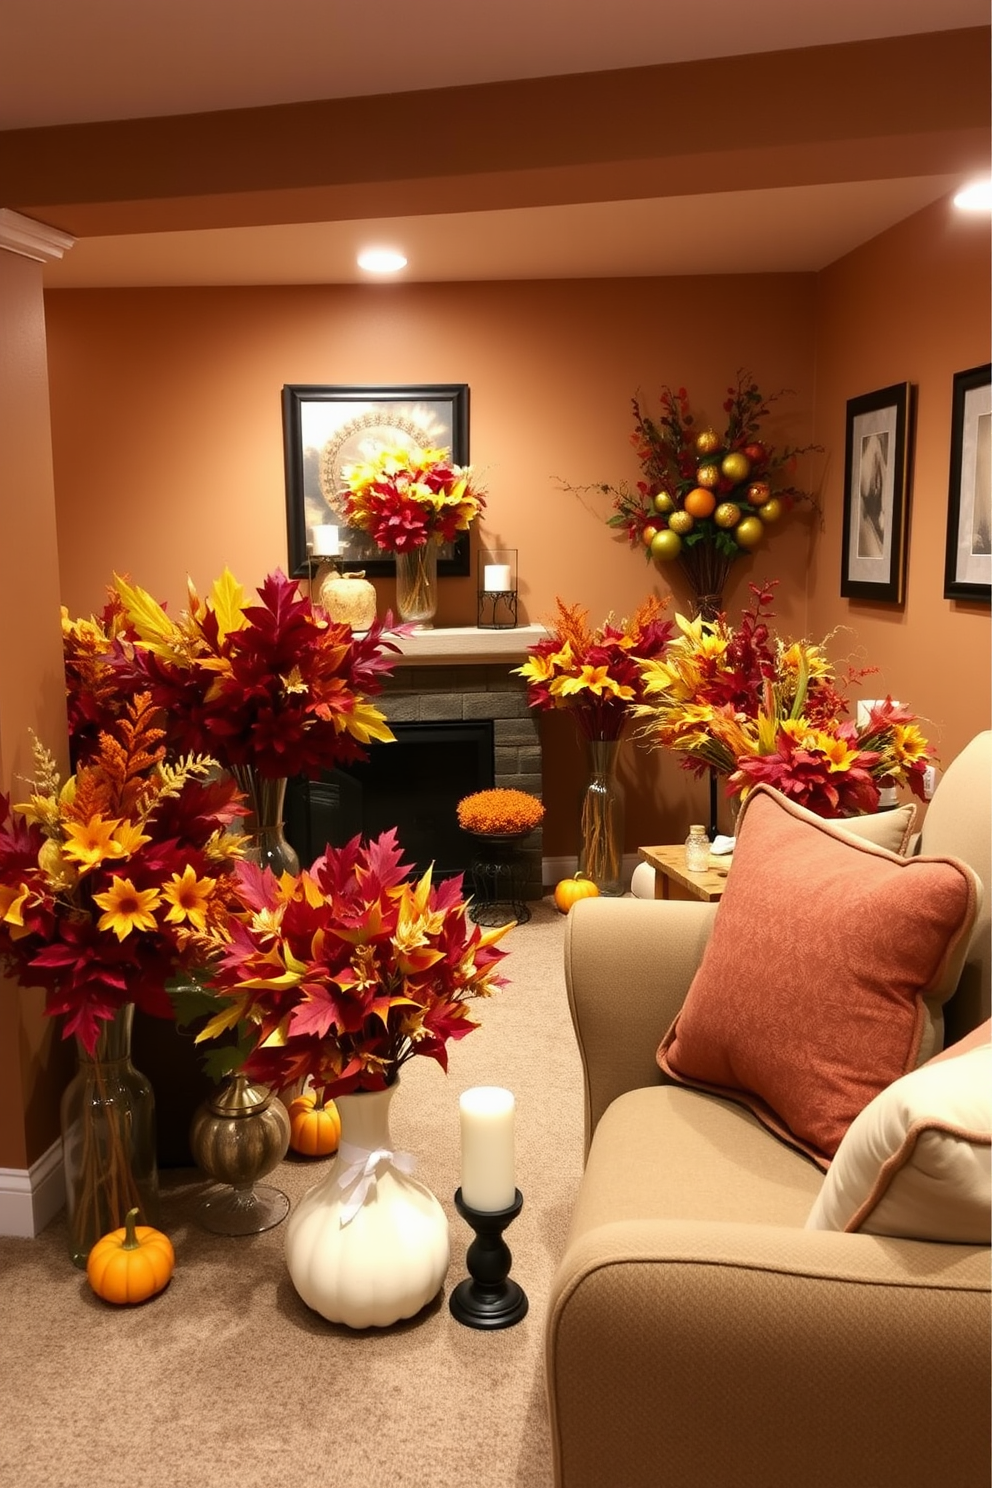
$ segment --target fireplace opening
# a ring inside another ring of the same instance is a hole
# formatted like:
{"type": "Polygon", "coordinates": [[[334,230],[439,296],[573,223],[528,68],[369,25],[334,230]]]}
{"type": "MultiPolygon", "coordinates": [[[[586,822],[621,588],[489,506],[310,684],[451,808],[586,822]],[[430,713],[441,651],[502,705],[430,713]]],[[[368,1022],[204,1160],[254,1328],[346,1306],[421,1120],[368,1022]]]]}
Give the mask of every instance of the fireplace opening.
{"type": "Polygon", "coordinates": [[[404,859],[422,873],[433,863],[436,880],[467,872],[475,850],[472,838],[459,828],[456,812],[458,801],[469,793],[494,787],[495,774],[494,726],[492,721],[389,722],[396,742],[370,745],[368,760],[334,768],[318,780],[293,779],[286,788],[285,833],[304,866],[309,866],[329,845],[341,846],[357,834],[368,840],[395,826],[404,859]]]}

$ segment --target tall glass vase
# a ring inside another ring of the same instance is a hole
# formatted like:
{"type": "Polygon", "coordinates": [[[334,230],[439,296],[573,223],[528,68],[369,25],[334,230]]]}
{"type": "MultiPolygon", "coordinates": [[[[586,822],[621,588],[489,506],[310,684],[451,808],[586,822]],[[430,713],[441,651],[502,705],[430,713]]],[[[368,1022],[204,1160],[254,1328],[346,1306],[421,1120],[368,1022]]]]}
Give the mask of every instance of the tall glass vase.
{"type": "Polygon", "coordinates": [[[430,537],[425,544],[404,552],[396,551],[396,601],[401,620],[408,623],[416,623],[422,628],[431,628],[437,609],[438,596],[437,577],[438,544],[430,537]]]}
{"type": "Polygon", "coordinates": [[[124,1225],[127,1212],[136,1206],[139,1224],[159,1225],[159,1205],[154,1096],[150,1083],[131,1063],[131,1040],[134,1006],[128,1003],[102,1026],[93,1055],[77,1040],[79,1070],[61,1097],[61,1126],[70,1252],[73,1263],[84,1269],[91,1248],[103,1235],[124,1225]]]}
{"type": "Polygon", "coordinates": [[[269,868],[277,875],[286,872],[293,874],[299,872],[299,860],[295,851],[285,837],[283,817],[287,782],[285,777],[262,777],[252,764],[232,766],[232,771],[251,808],[251,813],[244,821],[244,831],[250,842],[245,855],[248,860],[269,868]]]}
{"type": "Polygon", "coordinates": [[[620,744],[618,739],[589,740],[590,774],[583,798],[581,814],[581,838],[578,867],[580,872],[596,883],[601,895],[617,897],[623,894],[624,800],[622,787],[616,775],[620,744]]]}

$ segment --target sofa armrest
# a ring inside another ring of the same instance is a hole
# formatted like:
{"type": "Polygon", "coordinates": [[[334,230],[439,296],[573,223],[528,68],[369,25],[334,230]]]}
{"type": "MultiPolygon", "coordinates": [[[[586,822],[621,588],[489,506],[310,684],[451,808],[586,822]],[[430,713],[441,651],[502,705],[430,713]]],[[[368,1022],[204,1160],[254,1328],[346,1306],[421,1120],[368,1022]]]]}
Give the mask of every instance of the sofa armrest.
{"type": "Polygon", "coordinates": [[[712,1488],[716,1484],[745,1488],[923,1488],[943,1480],[961,1488],[986,1488],[988,1480],[989,1356],[988,1250],[736,1223],[629,1220],[602,1225],[573,1238],[559,1268],[548,1303],[546,1367],[557,1488],[599,1488],[608,1483],[630,1488],[712,1488]]]}
{"type": "Polygon", "coordinates": [[[564,959],[570,1010],[582,1060],[585,1092],[585,1152],[587,1156],[595,1126],[608,1105],[625,1091],[658,1082],[656,1050],[680,1007],[703,954],[717,906],[696,901],[658,901],[600,898],[579,900],[567,914],[564,959]]]}

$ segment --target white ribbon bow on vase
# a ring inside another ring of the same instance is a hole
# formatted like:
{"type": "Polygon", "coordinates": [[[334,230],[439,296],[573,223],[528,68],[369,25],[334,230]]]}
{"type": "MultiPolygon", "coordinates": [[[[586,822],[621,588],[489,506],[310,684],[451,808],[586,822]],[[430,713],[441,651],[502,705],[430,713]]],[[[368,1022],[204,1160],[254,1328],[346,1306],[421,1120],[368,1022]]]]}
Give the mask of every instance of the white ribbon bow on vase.
{"type": "Polygon", "coordinates": [[[380,1169],[393,1167],[410,1176],[415,1168],[415,1158],[411,1152],[383,1149],[370,1150],[348,1143],[342,1143],[338,1150],[338,1169],[336,1180],[343,1201],[340,1213],[340,1227],[346,1226],[360,1210],[370,1192],[374,1193],[380,1169]]]}

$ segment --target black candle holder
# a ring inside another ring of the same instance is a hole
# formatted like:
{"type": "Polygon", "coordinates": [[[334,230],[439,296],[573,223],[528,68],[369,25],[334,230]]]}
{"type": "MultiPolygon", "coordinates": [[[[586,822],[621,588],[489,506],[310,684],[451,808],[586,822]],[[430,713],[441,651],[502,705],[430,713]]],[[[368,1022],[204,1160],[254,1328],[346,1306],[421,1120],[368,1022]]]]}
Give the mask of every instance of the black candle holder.
{"type": "Polygon", "coordinates": [[[519,1214],[523,1201],[521,1191],[516,1188],[514,1203],[502,1211],[477,1211],[464,1204],[460,1186],[453,1197],[459,1213],[475,1231],[475,1238],[469,1246],[466,1257],[470,1278],[458,1284],[450,1297],[449,1308],[454,1317],[467,1326],[479,1329],[494,1329],[508,1327],[520,1321],[528,1313],[528,1299],[519,1284],[508,1278],[513,1257],[503,1238],[503,1231],[519,1214]]]}

